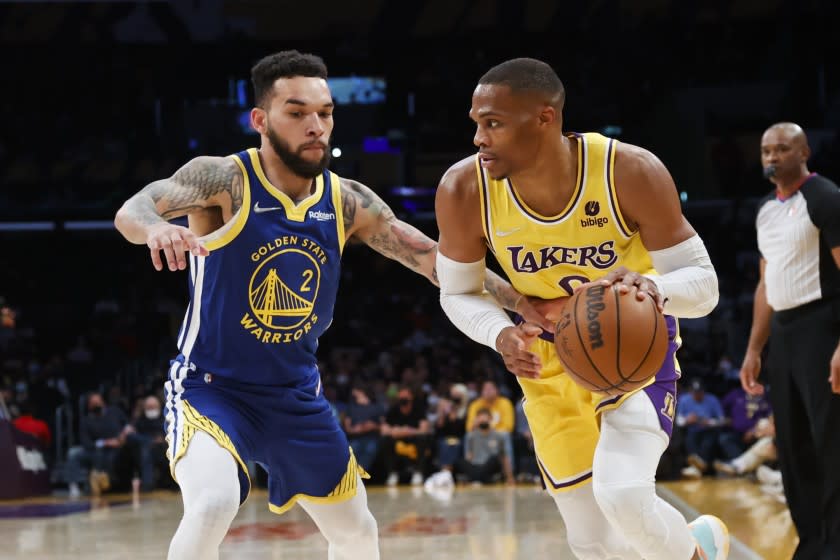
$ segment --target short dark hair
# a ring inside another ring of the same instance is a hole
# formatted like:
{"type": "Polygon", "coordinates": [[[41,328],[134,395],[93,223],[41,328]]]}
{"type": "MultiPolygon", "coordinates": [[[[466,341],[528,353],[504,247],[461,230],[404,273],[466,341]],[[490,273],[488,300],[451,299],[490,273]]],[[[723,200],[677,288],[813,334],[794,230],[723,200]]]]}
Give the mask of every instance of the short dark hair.
{"type": "Polygon", "coordinates": [[[316,55],[308,53],[302,53],[296,50],[286,50],[263,57],[251,68],[251,79],[254,90],[254,101],[257,106],[261,106],[270,98],[274,82],[279,78],[308,77],[327,78],[327,68],[322,58],[316,55]]]}
{"type": "Polygon", "coordinates": [[[550,103],[558,109],[562,109],[565,99],[565,89],[559,77],[549,64],[533,58],[514,58],[501,63],[493,67],[479,79],[479,84],[504,85],[508,86],[513,93],[532,92],[544,94],[549,97],[550,103]]]}

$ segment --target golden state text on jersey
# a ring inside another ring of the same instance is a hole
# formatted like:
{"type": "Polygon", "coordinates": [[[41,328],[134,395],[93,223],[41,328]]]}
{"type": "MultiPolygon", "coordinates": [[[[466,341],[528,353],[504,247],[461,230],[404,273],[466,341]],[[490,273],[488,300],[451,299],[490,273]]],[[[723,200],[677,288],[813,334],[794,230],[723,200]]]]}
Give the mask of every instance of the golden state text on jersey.
{"type": "Polygon", "coordinates": [[[194,365],[200,370],[250,383],[281,385],[307,383],[317,376],[316,350],[319,336],[330,326],[340,275],[340,260],[345,238],[340,199],[340,178],[327,170],[315,178],[314,192],[296,204],[285,194],[270,183],[263,172],[256,148],[231,155],[245,176],[242,207],[230,222],[204,240],[210,254],[206,257],[190,256],[189,284],[190,302],[178,339],[179,361],[194,365]]]}

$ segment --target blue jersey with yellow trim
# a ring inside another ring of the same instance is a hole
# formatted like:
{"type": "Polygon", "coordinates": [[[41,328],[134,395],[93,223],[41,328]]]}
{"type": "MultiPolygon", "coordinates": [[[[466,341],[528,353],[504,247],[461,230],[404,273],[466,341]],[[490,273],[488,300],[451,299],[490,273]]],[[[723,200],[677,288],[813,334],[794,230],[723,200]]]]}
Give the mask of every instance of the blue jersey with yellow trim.
{"type": "Polygon", "coordinates": [[[204,239],[210,254],[205,257],[190,256],[189,287],[190,301],[178,339],[179,361],[203,371],[249,383],[276,385],[310,384],[317,375],[316,351],[319,337],[330,325],[340,277],[340,262],[344,236],[339,177],[327,170],[316,178],[314,192],[297,204],[269,182],[262,169],[257,149],[250,149],[231,156],[240,167],[244,177],[242,206],[233,219],[220,230],[204,239]]]}

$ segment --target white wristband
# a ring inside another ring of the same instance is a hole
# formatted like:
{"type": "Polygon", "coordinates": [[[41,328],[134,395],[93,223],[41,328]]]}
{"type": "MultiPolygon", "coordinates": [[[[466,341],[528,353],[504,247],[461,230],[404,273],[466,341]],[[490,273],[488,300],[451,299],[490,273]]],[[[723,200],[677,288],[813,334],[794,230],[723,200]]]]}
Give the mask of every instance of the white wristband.
{"type": "Polygon", "coordinates": [[[438,252],[436,266],[440,288],[440,303],[446,315],[455,326],[470,338],[495,350],[497,336],[505,328],[513,325],[512,321],[491,295],[483,289],[486,269],[484,260],[471,263],[464,263],[452,260],[438,252]]]}

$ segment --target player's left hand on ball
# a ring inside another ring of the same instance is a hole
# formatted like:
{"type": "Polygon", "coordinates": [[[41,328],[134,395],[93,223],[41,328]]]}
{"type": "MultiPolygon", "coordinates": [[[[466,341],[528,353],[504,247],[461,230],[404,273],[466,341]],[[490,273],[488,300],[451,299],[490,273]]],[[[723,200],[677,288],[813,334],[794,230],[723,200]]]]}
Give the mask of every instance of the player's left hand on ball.
{"type": "Polygon", "coordinates": [[[617,285],[620,294],[626,294],[634,288],[636,289],[636,298],[641,301],[648,296],[652,298],[656,304],[661,313],[664,308],[664,298],[660,293],[656,284],[650,279],[637,272],[632,271],[622,266],[612,271],[602,278],[590,283],[578,287],[575,291],[575,293],[590,285],[599,284],[606,286],[617,285]]]}
{"type": "Polygon", "coordinates": [[[556,322],[559,321],[562,310],[569,297],[564,297],[547,300],[530,296],[523,296],[517,301],[515,311],[527,322],[537,324],[550,334],[554,331],[556,322]]]}
{"type": "Polygon", "coordinates": [[[542,332],[542,328],[532,323],[524,323],[517,326],[506,327],[500,332],[496,340],[496,348],[502,356],[506,367],[516,376],[535,379],[540,376],[541,362],[538,356],[528,350],[532,343],[542,332]]]}

